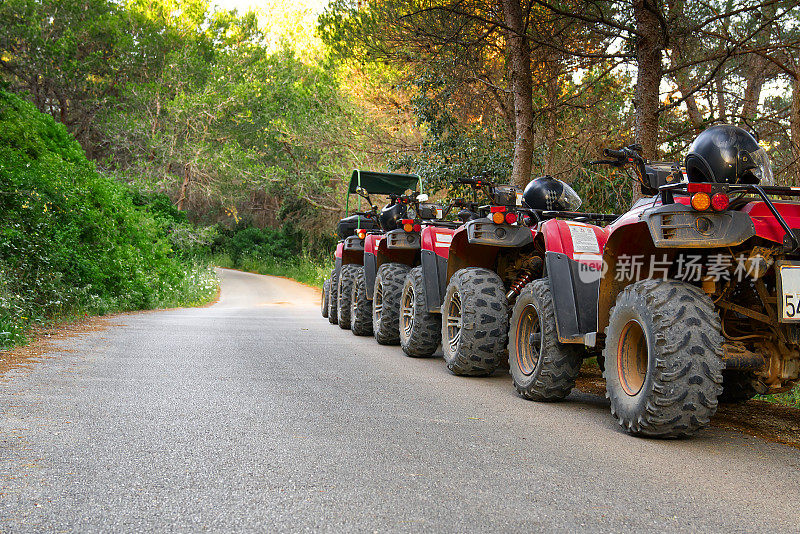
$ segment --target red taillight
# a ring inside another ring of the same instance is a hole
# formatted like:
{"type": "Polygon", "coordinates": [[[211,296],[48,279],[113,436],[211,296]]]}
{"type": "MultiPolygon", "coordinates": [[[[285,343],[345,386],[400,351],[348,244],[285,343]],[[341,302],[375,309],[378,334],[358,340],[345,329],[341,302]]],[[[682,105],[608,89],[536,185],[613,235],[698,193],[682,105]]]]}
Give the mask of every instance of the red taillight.
{"type": "Polygon", "coordinates": [[[414,224],[413,228],[414,232],[420,232],[421,230],[421,225],[419,224],[414,224]]]}
{"type": "Polygon", "coordinates": [[[722,211],[728,208],[730,202],[729,198],[726,194],[722,193],[717,193],[712,196],[711,200],[711,204],[712,208],[716,211],[722,211]]]}
{"type": "Polygon", "coordinates": [[[692,208],[698,211],[704,211],[708,210],[711,205],[711,201],[710,197],[707,193],[703,192],[698,192],[692,196],[690,201],[692,208]]]}
{"type": "Polygon", "coordinates": [[[506,213],[505,218],[506,223],[511,224],[513,224],[517,222],[517,214],[513,212],[510,212],[506,213]]]}
{"type": "Polygon", "coordinates": [[[690,193],[696,193],[700,192],[709,193],[711,192],[713,188],[712,184],[706,183],[687,183],[687,191],[690,193]]]}

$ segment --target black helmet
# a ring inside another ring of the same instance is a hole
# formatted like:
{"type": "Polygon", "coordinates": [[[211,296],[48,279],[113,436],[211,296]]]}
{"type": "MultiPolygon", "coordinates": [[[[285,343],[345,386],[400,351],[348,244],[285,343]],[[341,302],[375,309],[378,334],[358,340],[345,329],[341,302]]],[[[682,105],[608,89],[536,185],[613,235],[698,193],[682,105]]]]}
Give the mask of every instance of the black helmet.
{"type": "Polygon", "coordinates": [[[772,184],[772,172],[767,154],[752,135],[742,128],[730,125],[718,125],[707,129],[698,135],[690,147],[685,160],[686,173],[690,182],[702,182],[759,184],[768,185],[772,184]]]}
{"type": "Polygon", "coordinates": [[[379,215],[379,220],[381,228],[385,231],[390,231],[396,229],[400,226],[400,220],[406,217],[408,210],[406,204],[394,203],[388,203],[381,211],[379,215]]]}
{"type": "Polygon", "coordinates": [[[582,202],[577,193],[566,183],[551,176],[547,175],[536,178],[528,183],[523,192],[523,206],[533,209],[555,211],[576,211],[580,206],[582,202]]]}

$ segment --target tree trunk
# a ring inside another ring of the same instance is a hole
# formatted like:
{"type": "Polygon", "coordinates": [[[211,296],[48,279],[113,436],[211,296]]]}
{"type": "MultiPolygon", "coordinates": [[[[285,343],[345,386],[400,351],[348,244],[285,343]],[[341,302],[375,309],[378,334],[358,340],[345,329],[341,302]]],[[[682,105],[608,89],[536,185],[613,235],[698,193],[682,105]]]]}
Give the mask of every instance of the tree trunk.
{"type": "Polygon", "coordinates": [[[515,125],[516,133],[512,174],[512,183],[519,187],[524,187],[530,179],[532,163],[533,141],[533,106],[532,95],[531,54],[530,45],[525,34],[525,27],[520,0],[503,0],[503,7],[505,23],[511,29],[508,33],[508,58],[514,107],[515,125]]]}
{"type": "Polygon", "coordinates": [[[182,184],[180,190],[179,197],[177,203],[177,209],[183,212],[187,198],[189,186],[191,179],[191,164],[187,163],[184,167],[184,176],[182,184]]]}
{"type": "Polygon", "coordinates": [[[742,118],[747,126],[752,126],[756,119],[762,88],[765,80],[766,60],[760,56],[755,54],[749,54],[747,62],[747,83],[743,101],[742,118]]]}
{"type": "Polygon", "coordinates": [[[790,120],[790,128],[792,148],[792,163],[791,168],[795,187],[800,185],[800,68],[792,79],[792,102],[790,120]]]}
{"type": "Polygon", "coordinates": [[[719,121],[726,122],[728,113],[726,99],[724,91],[724,84],[722,76],[717,76],[715,80],[715,84],[717,100],[719,121]]]}
{"type": "Polygon", "coordinates": [[[551,175],[556,173],[555,155],[556,153],[556,143],[558,136],[558,120],[557,111],[558,107],[559,79],[559,66],[557,62],[554,58],[547,59],[547,67],[544,71],[548,73],[548,78],[546,82],[547,107],[545,149],[544,160],[544,174],[551,175]]]}
{"type": "Polygon", "coordinates": [[[656,0],[633,0],[633,6],[637,32],[636,43],[637,75],[636,90],[634,100],[636,142],[642,146],[644,158],[657,159],[659,104],[659,96],[660,84],[663,76],[662,51],[665,44],[662,37],[662,29],[658,14],[660,7],[656,0]]]}

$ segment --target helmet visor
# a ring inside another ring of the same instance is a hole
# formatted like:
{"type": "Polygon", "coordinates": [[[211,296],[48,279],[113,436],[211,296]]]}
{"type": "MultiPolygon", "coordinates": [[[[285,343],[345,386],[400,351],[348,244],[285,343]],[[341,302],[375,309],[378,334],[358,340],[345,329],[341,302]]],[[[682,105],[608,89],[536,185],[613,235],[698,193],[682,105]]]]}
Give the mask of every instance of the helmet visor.
{"type": "Polygon", "coordinates": [[[767,154],[763,147],[750,154],[751,157],[756,166],[751,172],[755,177],[760,185],[773,185],[774,183],[773,175],[768,155],[767,154]]]}
{"type": "Polygon", "coordinates": [[[563,183],[563,187],[561,195],[559,197],[558,202],[564,207],[563,211],[577,211],[581,205],[582,201],[579,196],[572,187],[565,183],[563,183]]]}

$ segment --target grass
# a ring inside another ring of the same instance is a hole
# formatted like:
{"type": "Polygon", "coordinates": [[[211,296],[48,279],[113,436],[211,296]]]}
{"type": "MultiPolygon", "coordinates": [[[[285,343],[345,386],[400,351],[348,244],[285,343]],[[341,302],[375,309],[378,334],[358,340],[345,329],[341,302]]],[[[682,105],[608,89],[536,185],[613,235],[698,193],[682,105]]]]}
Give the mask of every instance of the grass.
{"type": "Polygon", "coordinates": [[[227,253],[214,255],[212,263],[218,267],[235,269],[260,274],[286,277],[317,288],[322,288],[323,283],[330,275],[331,268],[330,262],[307,255],[303,255],[288,260],[272,258],[257,257],[249,255],[244,255],[235,263],[227,253]]]}
{"type": "Polygon", "coordinates": [[[800,384],[790,391],[778,394],[757,396],[754,398],[769,402],[788,406],[796,408],[800,408],[800,384]]]}
{"type": "Polygon", "coordinates": [[[30,332],[60,324],[71,323],[92,316],[100,316],[144,309],[153,309],[202,306],[211,302],[217,297],[219,289],[219,280],[211,264],[198,262],[186,266],[179,280],[162,289],[149,306],[135,306],[94,296],[88,301],[75,303],[45,315],[33,316],[24,316],[11,320],[0,315],[0,353],[6,350],[25,345],[31,341],[30,332]]]}

